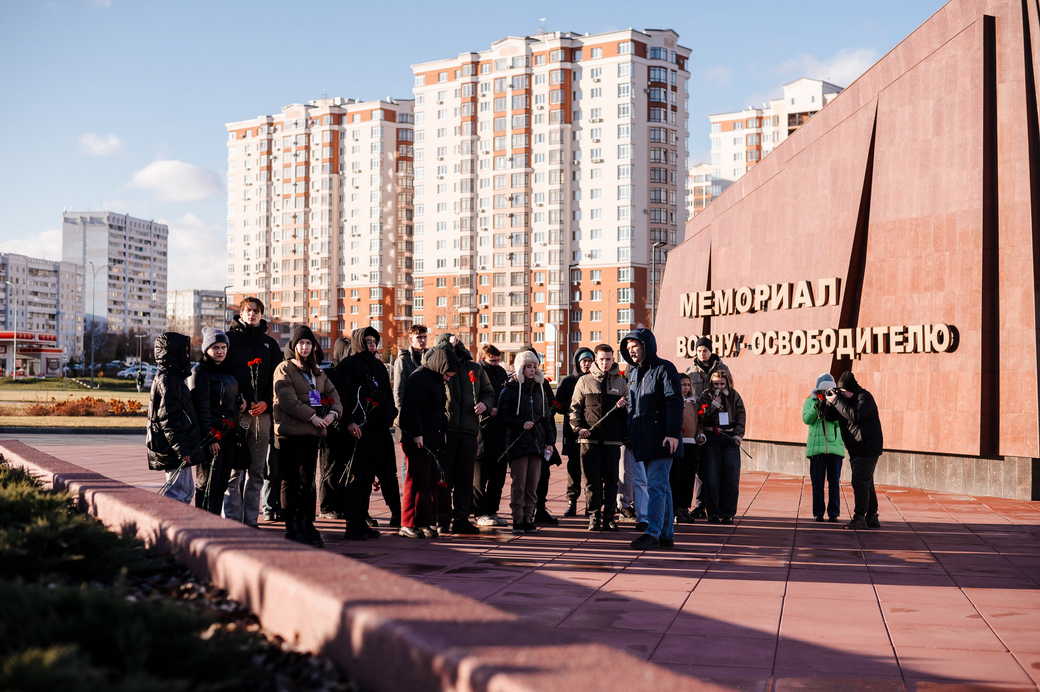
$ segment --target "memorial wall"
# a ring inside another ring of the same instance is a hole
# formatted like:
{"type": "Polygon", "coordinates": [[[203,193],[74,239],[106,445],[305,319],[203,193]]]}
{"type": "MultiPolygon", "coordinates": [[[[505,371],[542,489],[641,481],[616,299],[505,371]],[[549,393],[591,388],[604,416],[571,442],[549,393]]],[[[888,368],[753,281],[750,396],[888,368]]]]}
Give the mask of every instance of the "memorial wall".
{"type": "Polygon", "coordinates": [[[954,0],[938,11],[687,225],[684,243],[669,253],[654,325],[662,353],[684,371],[692,362],[695,338],[708,334],[729,366],[748,408],[749,467],[803,473],[806,468],[801,404],[820,373],[851,369],[879,403],[887,450],[878,467],[878,482],[1036,500],[1040,483],[1040,408],[1037,288],[1040,269],[1040,141],[1037,82],[1040,29],[1037,0],[954,0]]]}

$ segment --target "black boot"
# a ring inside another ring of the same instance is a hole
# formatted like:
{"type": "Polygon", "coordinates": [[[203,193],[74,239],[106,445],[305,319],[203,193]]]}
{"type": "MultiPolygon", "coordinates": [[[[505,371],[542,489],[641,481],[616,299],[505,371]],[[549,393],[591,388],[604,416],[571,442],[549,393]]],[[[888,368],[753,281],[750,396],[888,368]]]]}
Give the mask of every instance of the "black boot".
{"type": "Polygon", "coordinates": [[[308,542],[302,530],[299,520],[292,518],[285,518],[285,536],[288,540],[299,543],[307,544],[308,542]]]}
{"type": "Polygon", "coordinates": [[[534,522],[535,524],[554,525],[559,525],[559,520],[553,516],[543,507],[537,509],[534,522]]]}
{"type": "Polygon", "coordinates": [[[615,532],[619,530],[617,525],[615,516],[611,515],[605,515],[602,520],[601,527],[603,531],[611,531],[615,532]]]}
{"type": "Polygon", "coordinates": [[[299,523],[299,531],[302,537],[302,542],[317,548],[324,548],[324,542],[320,533],[313,524],[313,520],[305,519],[299,523]]]}
{"type": "Polygon", "coordinates": [[[564,517],[573,517],[577,516],[577,499],[571,499],[568,506],[567,510],[563,514],[564,517]]]}

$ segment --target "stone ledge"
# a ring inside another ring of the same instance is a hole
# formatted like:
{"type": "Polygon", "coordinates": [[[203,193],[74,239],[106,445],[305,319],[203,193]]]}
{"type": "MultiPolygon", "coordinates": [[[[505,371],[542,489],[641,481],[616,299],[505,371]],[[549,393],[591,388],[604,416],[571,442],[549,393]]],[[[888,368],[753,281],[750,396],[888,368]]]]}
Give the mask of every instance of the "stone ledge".
{"type": "Polygon", "coordinates": [[[106,477],[37,450],[19,441],[0,441],[0,451],[8,462],[38,475],[49,486],[70,491],[87,511],[114,530],[131,530],[148,543],[170,552],[199,576],[227,590],[231,597],[247,605],[259,618],[264,627],[301,649],[326,655],[368,690],[439,690],[524,692],[538,690],[608,689],[702,690],[704,682],[677,674],[603,645],[589,643],[559,630],[537,625],[473,600],[331,553],[288,542],[279,536],[249,528],[106,477]]]}

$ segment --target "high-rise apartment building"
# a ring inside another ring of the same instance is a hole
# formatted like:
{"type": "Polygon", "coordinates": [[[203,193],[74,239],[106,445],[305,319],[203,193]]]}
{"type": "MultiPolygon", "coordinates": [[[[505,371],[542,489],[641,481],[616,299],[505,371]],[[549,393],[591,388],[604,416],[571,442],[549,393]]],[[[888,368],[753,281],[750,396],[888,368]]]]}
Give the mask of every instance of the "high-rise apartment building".
{"type": "Polygon", "coordinates": [[[268,320],[309,324],[328,347],[330,338],[370,323],[382,332],[385,347],[401,341],[410,324],[411,300],[412,170],[412,102],[408,100],[358,101],[338,97],[285,106],[280,113],[228,124],[228,281],[234,301],[253,294],[266,303],[268,320]]]}
{"type": "Polygon", "coordinates": [[[70,262],[49,260],[11,253],[0,253],[0,366],[5,374],[17,371],[28,376],[51,376],[60,374],[62,365],[70,358],[79,358],[82,354],[84,320],[83,271],[80,265],[70,262]]]}
{"type": "Polygon", "coordinates": [[[686,188],[688,217],[691,218],[704,209],[708,204],[722,193],[731,183],[730,181],[715,177],[713,167],[710,163],[702,162],[689,168],[686,188]]]}
{"type": "Polygon", "coordinates": [[[62,259],[80,265],[83,269],[83,295],[86,307],[85,316],[89,324],[112,333],[144,333],[155,337],[165,329],[166,315],[168,225],[108,211],[67,212],[63,214],[62,259]]]}
{"type": "Polygon", "coordinates": [[[222,290],[182,289],[168,292],[167,313],[167,328],[190,336],[194,345],[201,344],[201,332],[204,327],[226,328],[228,319],[225,303],[225,295],[222,290]]]}
{"type": "Polygon", "coordinates": [[[486,50],[413,65],[415,106],[415,318],[436,331],[456,331],[467,344],[490,342],[512,352],[528,342],[566,372],[571,345],[610,342],[639,323],[648,323],[654,270],[659,282],[666,251],[680,241],[685,219],[688,49],[680,45],[675,31],[647,29],[589,35],[555,32],[498,40],[486,50]]]}
{"type": "Polygon", "coordinates": [[[740,111],[710,115],[711,161],[714,176],[722,180],[735,181],[807,121],[811,116],[836,97],[844,88],[821,80],[802,78],[783,85],[783,96],[758,107],[750,106],[740,111]]]}

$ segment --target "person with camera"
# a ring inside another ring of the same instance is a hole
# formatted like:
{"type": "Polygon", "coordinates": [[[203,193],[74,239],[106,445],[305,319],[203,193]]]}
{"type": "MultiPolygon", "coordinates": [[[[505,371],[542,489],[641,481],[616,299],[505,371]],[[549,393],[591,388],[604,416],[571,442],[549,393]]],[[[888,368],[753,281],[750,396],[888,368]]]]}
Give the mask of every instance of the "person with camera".
{"type": "Polygon", "coordinates": [[[746,410],[741,395],[733,388],[730,370],[715,371],[710,377],[710,389],[705,391],[698,401],[699,427],[706,437],[702,467],[703,486],[700,493],[704,499],[709,523],[732,524],[738,506],[741,463],[740,447],[746,428],[746,410]]]}
{"type": "Polygon", "coordinates": [[[185,380],[191,374],[190,341],[188,336],[174,332],[166,332],[155,339],[153,354],[159,370],[152,383],[148,412],[148,426],[145,443],[149,470],[164,470],[166,478],[159,494],[187,504],[193,500],[194,484],[191,471],[187,467],[201,463],[203,458],[202,437],[193,401],[185,380]]]}
{"type": "Polygon", "coordinates": [[[810,461],[810,476],[812,487],[812,510],[815,521],[823,522],[825,510],[830,522],[837,522],[840,514],[840,474],[845,451],[838,423],[825,417],[823,410],[826,404],[825,393],[837,387],[833,377],[828,373],[823,373],[818,377],[814,388],[803,404],[802,415],[803,422],[808,426],[808,435],[806,447],[806,455],[810,461]],[[825,479],[828,486],[828,499],[825,507],[824,496],[824,485],[825,479]]]}
{"type": "Polygon", "coordinates": [[[874,485],[874,474],[878,460],[883,450],[883,432],[876,403],[871,393],[860,386],[851,371],[845,371],[838,379],[837,386],[825,393],[825,417],[838,423],[842,438],[850,459],[854,500],[853,518],[845,528],[856,530],[880,528],[877,497],[874,485]]]}
{"type": "Polygon", "coordinates": [[[324,543],[313,522],[316,506],[315,475],[320,447],[329,429],[342,415],[342,406],[335,387],[320,367],[322,354],[318,341],[309,327],[296,324],[292,329],[285,359],[275,368],[273,383],[273,413],[275,444],[280,453],[281,500],[286,526],[286,539],[323,548],[324,543]]]}
{"type": "Polygon", "coordinates": [[[212,439],[205,450],[203,461],[195,467],[195,505],[212,513],[220,515],[232,468],[248,467],[250,460],[244,446],[244,432],[239,424],[239,416],[245,409],[245,401],[239,392],[237,380],[228,363],[228,339],[226,333],[216,328],[207,327],[202,330],[202,357],[194,367],[188,382],[202,433],[212,439]]]}

